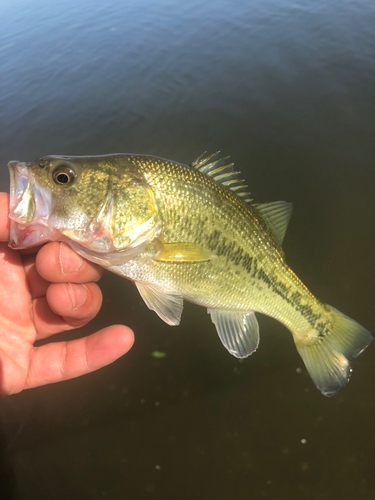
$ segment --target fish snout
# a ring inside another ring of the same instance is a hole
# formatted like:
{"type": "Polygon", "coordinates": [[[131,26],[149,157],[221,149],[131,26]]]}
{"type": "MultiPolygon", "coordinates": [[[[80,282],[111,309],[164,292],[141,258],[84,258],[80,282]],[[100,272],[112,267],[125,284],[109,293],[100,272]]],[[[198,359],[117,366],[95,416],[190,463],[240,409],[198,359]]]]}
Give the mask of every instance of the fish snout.
{"type": "Polygon", "coordinates": [[[8,168],[11,169],[11,168],[13,169],[17,167],[20,162],[16,160],[12,160],[14,161],[9,161],[8,164],[8,168]]]}
{"type": "Polygon", "coordinates": [[[9,161],[8,166],[10,177],[10,212],[9,216],[11,220],[21,223],[26,223],[31,221],[33,217],[35,208],[35,204],[33,196],[33,192],[30,180],[30,172],[26,163],[17,161],[9,161]]]}
{"type": "Polygon", "coordinates": [[[21,162],[16,160],[13,160],[8,162],[8,167],[9,171],[18,172],[24,175],[25,175],[28,169],[29,164],[25,162],[21,162]]]}

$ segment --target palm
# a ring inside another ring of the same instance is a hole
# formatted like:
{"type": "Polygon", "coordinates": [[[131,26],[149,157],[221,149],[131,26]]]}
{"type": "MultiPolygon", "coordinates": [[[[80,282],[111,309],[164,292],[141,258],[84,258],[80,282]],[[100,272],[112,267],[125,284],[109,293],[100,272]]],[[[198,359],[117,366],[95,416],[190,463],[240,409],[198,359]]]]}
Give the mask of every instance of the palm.
{"type": "Polygon", "coordinates": [[[84,260],[63,243],[48,243],[35,255],[22,255],[18,252],[9,248],[5,242],[9,236],[9,228],[7,216],[8,196],[0,192],[0,394],[10,394],[19,392],[24,389],[76,377],[97,369],[110,363],[128,351],[133,344],[133,333],[126,327],[118,325],[108,327],[89,336],[68,342],[52,342],[39,347],[34,347],[34,342],[58,333],[84,325],[96,315],[100,308],[102,300],[100,289],[95,283],[101,276],[100,268],[84,260]]]}
{"type": "Polygon", "coordinates": [[[1,392],[6,393],[18,392],[26,386],[29,369],[30,355],[36,336],[36,329],[31,315],[32,307],[32,297],[28,285],[24,266],[18,253],[9,249],[5,244],[0,243],[0,295],[1,299],[0,306],[0,342],[1,382],[1,392]]]}

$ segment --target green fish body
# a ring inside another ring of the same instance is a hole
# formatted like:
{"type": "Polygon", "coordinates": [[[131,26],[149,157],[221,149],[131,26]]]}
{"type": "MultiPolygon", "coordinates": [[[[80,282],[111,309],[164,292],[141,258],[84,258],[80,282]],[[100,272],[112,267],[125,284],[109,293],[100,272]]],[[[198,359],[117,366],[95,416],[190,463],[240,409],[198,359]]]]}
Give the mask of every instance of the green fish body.
{"type": "Polygon", "coordinates": [[[184,299],[207,308],[223,344],[233,356],[243,358],[255,351],[259,342],[259,329],[255,313],[259,312],[275,318],[291,331],[297,348],[313,380],[320,391],[327,396],[335,395],[347,382],[351,373],[350,360],[360,354],[372,340],[371,334],[356,322],[315,298],[286,264],[281,245],[291,213],[291,203],[252,204],[243,182],[229,164],[213,155],[199,158],[189,166],[156,157],[140,155],[108,155],[89,157],[45,157],[30,163],[10,162],[11,184],[11,247],[22,248],[50,240],[65,241],[86,258],[134,282],[147,305],[170,325],[179,325],[184,299]]]}

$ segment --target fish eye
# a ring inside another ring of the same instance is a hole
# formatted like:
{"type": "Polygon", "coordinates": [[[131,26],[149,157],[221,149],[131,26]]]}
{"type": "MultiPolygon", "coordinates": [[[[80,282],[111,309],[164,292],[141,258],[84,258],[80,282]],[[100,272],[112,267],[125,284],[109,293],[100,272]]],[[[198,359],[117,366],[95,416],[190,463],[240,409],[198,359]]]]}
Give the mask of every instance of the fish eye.
{"type": "Polygon", "coordinates": [[[55,183],[56,184],[62,186],[72,184],[76,177],[76,175],[74,171],[71,167],[72,166],[64,164],[56,167],[54,171],[53,170],[52,178],[55,183]]]}

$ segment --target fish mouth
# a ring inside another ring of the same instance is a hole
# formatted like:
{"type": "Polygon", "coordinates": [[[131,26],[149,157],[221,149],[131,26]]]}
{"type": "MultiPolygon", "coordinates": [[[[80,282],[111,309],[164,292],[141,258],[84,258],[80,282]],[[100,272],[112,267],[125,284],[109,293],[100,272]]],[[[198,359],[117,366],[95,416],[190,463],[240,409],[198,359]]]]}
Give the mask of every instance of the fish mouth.
{"type": "Polygon", "coordinates": [[[32,185],[27,164],[23,162],[13,161],[9,161],[8,166],[10,177],[10,212],[9,216],[12,221],[24,224],[30,222],[33,218],[35,210],[35,203],[32,191],[32,185]]]}
{"type": "Polygon", "coordinates": [[[10,238],[8,243],[11,248],[18,249],[39,245],[49,240],[57,239],[55,231],[49,227],[48,220],[51,213],[51,197],[47,190],[40,187],[35,180],[27,163],[16,161],[9,161],[8,166],[10,177],[10,204],[9,217],[11,221],[10,228],[10,238]]]}

